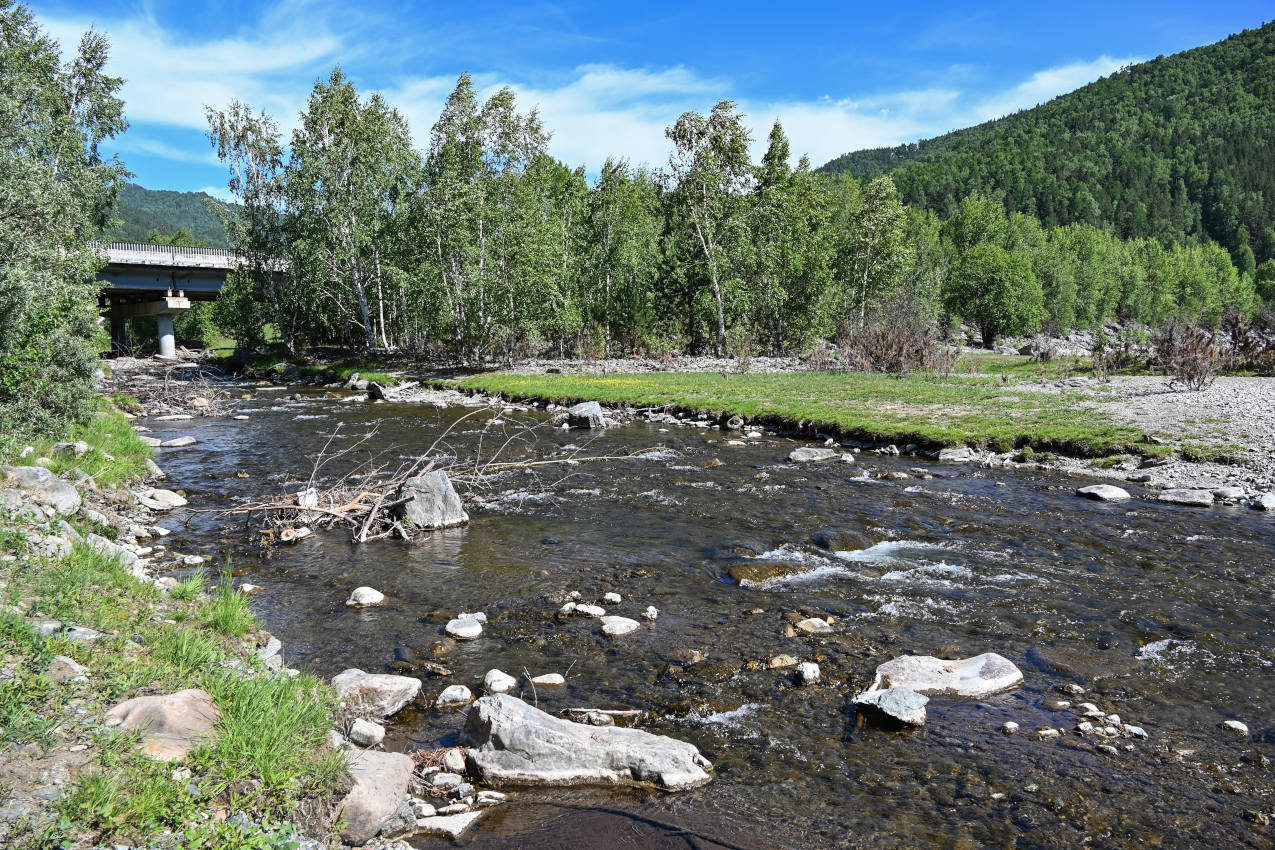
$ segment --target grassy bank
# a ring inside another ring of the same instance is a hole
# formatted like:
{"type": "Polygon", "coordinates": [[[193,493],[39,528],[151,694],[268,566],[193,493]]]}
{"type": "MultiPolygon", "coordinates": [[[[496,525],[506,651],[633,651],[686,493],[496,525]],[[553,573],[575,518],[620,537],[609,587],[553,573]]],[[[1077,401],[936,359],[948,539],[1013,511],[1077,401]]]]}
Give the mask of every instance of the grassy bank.
{"type": "MultiPolygon", "coordinates": [[[[4,608],[0,616],[0,667],[13,674],[0,683],[0,743],[11,746],[6,757],[29,761],[30,773],[60,763],[74,763],[77,775],[51,809],[10,824],[5,846],[34,847],[130,842],[145,846],[244,847],[284,846],[289,830],[247,830],[215,819],[215,811],[246,812],[258,825],[287,822],[308,799],[325,796],[340,785],[345,772],[340,754],[325,747],[335,702],[330,688],[312,677],[266,674],[255,652],[256,623],[244,598],[225,583],[206,593],[202,576],[196,575],[167,594],[134,578],[119,562],[78,544],[68,556],[50,559],[33,553],[20,529],[9,523],[0,534],[4,549],[18,557],[0,566],[4,608]],[[135,751],[135,736],[100,727],[100,717],[113,703],[143,693],[167,693],[187,688],[206,689],[222,712],[216,736],[185,759],[183,766],[153,762],[135,751]],[[101,631],[105,636],[77,644],[56,633],[44,639],[33,627],[32,619],[55,619],[101,631]],[[55,654],[70,657],[89,670],[87,681],[54,683],[45,675],[55,654]]],[[[23,765],[6,763],[4,797],[22,796],[23,765]]]]}
{"type": "Polygon", "coordinates": [[[1135,428],[1117,425],[1098,412],[1082,409],[1079,394],[1015,393],[997,378],[968,376],[947,378],[804,372],[783,374],[660,373],[608,375],[530,375],[491,373],[449,382],[451,386],[547,401],[597,400],[603,403],[672,408],[742,416],[762,423],[806,426],[858,439],[928,446],[969,445],[1003,451],[1026,447],[1084,457],[1124,454],[1160,454],[1166,451],[1135,428]]]}
{"type": "MultiPolygon", "coordinates": [[[[308,675],[290,676],[266,672],[256,647],[265,640],[245,598],[227,579],[213,585],[199,572],[166,591],[136,577],[117,559],[77,542],[64,556],[50,556],[41,539],[61,532],[51,523],[0,515],[0,801],[20,811],[0,817],[0,846],[30,848],[124,844],[153,847],[248,848],[289,847],[294,823],[328,835],[331,796],[346,780],[342,755],[326,746],[336,704],[332,688],[308,675]],[[222,712],[215,735],[180,764],[155,763],[136,752],[136,736],[103,727],[104,712],[132,696],[174,692],[191,687],[206,690],[222,712]],[[44,619],[95,629],[101,637],[74,643],[64,631],[42,636],[35,624],[44,619]],[[55,655],[71,658],[89,671],[85,681],[56,681],[48,675],[55,655]],[[250,821],[223,820],[227,814],[245,813],[250,821]],[[61,786],[49,785],[54,774],[67,779],[61,786]]],[[[88,443],[88,452],[58,451],[53,440],[32,444],[36,451],[12,462],[32,463],[46,455],[54,472],[84,471],[100,486],[129,483],[143,477],[151,453],[119,408],[137,404],[133,399],[100,400],[98,413],[68,437],[88,443]]],[[[76,516],[66,517],[74,528],[115,538],[115,530],[76,516]]],[[[92,504],[92,486],[86,481],[80,488],[92,504]]]]}
{"type": "Polygon", "coordinates": [[[110,399],[99,397],[93,414],[87,422],[73,427],[65,442],[85,442],[89,447],[86,453],[77,456],[73,451],[56,449],[57,441],[51,439],[37,440],[30,444],[34,450],[24,457],[16,456],[5,459],[6,464],[33,465],[38,461],[60,476],[77,468],[91,476],[99,485],[121,485],[145,476],[147,470],[146,461],[154,456],[154,450],[142,442],[122,410],[137,406],[137,400],[128,396],[118,396],[110,399]]]}

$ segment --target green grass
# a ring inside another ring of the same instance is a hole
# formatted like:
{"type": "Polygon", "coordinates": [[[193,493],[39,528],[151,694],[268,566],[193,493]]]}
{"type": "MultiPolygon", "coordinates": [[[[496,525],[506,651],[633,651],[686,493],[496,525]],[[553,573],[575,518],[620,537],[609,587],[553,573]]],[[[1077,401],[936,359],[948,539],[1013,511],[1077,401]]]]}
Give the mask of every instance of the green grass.
{"type": "Polygon", "coordinates": [[[1002,451],[1026,447],[1084,457],[1099,457],[1117,454],[1154,454],[1160,450],[1139,430],[1115,424],[1102,413],[1081,408],[1084,398],[1079,392],[1057,395],[1014,390],[997,378],[960,376],[945,379],[923,375],[904,377],[869,374],[804,373],[772,374],[669,373],[609,375],[521,375],[494,372],[447,383],[454,386],[548,401],[597,400],[606,404],[629,404],[639,407],[666,407],[742,416],[764,423],[808,426],[858,439],[935,447],[965,444],[1002,451]]]}
{"type": "Polygon", "coordinates": [[[1230,465],[1241,465],[1244,461],[1243,455],[1245,447],[1234,444],[1217,445],[1195,442],[1184,442],[1178,449],[1179,455],[1185,460],[1198,463],[1212,463],[1230,465]]]}
{"type": "MultiPolygon", "coordinates": [[[[107,400],[99,399],[96,411],[85,424],[74,426],[66,441],[83,441],[89,445],[89,451],[78,457],[68,451],[56,451],[54,440],[43,440],[32,444],[36,451],[24,458],[14,458],[11,462],[23,465],[34,465],[39,458],[46,457],[52,460],[50,470],[59,476],[77,468],[91,476],[100,485],[121,485],[142,478],[147,470],[146,461],[154,456],[153,449],[143,443],[127,418],[107,400]]],[[[125,404],[132,397],[123,397],[125,404]]]]}
{"type": "Polygon", "coordinates": [[[203,596],[206,577],[197,572],[167,595],[133,578],[120,562],[80,545],[58,560],[30,556],[22,546],[23,532],[13,524],[0,522],[0,541],[20,558],[0,565],[5,601],[30,600],[30,615],[53,617],[106,632],[95,641],[76,644],[56,634],[42,639],[21,615],[0,612],[0,665],[17,673],[0,684],[0,743],[60,747],[68,734],[93,738],[90,763],[57,803],[56,817],[33,823],[17,846],[61,846],[62,842],[151,845],[166,831],[181,838],[161,840],[167,846],[222,848],[284,847],[294,831],[283,826],[302,799],[338,792],[345,775],[343,756],[325,745],[337,702],[331,688],[308,674],[293,677],[266,673],[244,634],[259,627],[246,597],[234,591],[227,574],[211,596],[203,596]],[[155,764],[137,752],[133,735],[76,727],[99,716],[109,705],[151,686],[169,692],[191,687],[207,690],[222,713],[215,734],[183,761],[193,776],[174,775],[175,764],[155,764]],[[90,669],[88,682],[53,684],[42,675],[54,653],[68,655],[90,669]],[[274,826],[265,832],[227,827],[206,816],[220,807],[243,812],[274,826]],[[71,700],[90,709],[86,716],[73,713],[71,700]]]}

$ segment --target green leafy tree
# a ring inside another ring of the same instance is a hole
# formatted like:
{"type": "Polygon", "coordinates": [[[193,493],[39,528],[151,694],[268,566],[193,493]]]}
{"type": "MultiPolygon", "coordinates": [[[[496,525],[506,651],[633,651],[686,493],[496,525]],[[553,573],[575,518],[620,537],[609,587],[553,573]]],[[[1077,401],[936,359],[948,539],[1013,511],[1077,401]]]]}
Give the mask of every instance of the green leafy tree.
{"type": "Polygon", "coordinates": [[[89,412],[94,366],[98,284],[94,278],[102,260],[89,246],[105,226],[119,183],[126,173],[118,160],[103,161],[98,146],[127,127],[117,93],[122,80],[104,74],[109,44],[101,34],[91,31],[82,36],[75,54],[64,62],[58,45],[40,27],[26,6],[0,0],[0,445],[0,454],[17,441],[35,435],[56,435],[89,412]]]}
{"type": "Polygon", "coordinates": [[[692,111],[686,112],[665,133],[675,147],[669,158],[670,175],[676,186],[675,196],[686,212],[679,218],[690,231],[690,241],[698,247],[697,255],[711,288],[715,325],[714,352],[723,357],[726,348],[728,290],[737,279],[738,265],[733,263],[746,244],[744,195],[751,183],[752,171],[748,152],[750,136],[733,102],[721,100],[707,117],[692,111]]]}
{"type": "Polygon", "coordinates": [[[183,226],[179,226],[173,233],[163,233],[157,229],[152,229],[147,233],[146,242],[151,244],[190,247],[208,247],[207,242],[197,237],[183,226]]]}
{"type": "Polygon", "coordinates": [[[1039,329],[1044,314],[1040,284],[1032,272],[1029,258],[1023,252],[1006,250],[991,242],[981,242],[962,254],[951,277],[947,298],[949,311],[975,324],[979,328],[984,346],[990,348],[998,336],[1032,333],[1039,329]]]}
{"type": "Polygon", "coordinates": [[[839,327],[843,333],[863,324],[870,301],[891,299],[908,274],[914,259],[912,246],[906,237],[904,228],[906,217],[893,182],[887,175],[874,179],[864,190],[861,203],[849,217],[846,230],[841,236],[837,256],[837,274],[840,290],[839,327]]]}
{"type": "Polygon", "coordinates": [[[789,167],[790,145],[778,120],[770,133],[768,148],[758,169],[749,220],[752,239],[749,285],[754,324],[774,355],[805,342],[819,328],[820,304],[830,279],[830,230],[824,196],[813,182],[808,160],[803,156],[795,170],[789,167]]]}

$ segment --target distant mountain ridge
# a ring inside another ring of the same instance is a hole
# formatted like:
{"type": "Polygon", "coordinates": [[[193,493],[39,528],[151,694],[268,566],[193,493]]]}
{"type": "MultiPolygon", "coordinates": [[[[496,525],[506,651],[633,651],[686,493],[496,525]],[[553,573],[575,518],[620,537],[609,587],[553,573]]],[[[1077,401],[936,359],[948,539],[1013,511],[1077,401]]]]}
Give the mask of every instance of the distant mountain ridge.
{"type": "Polygon", "coordinates": [[[1212,44],[1132,66],[1037,107],[917,143],[845,154],[819,168],[824,173],[849,173],[866,179],[890,172],[904,201],[949,216],[961,199],[976,191],[1001,198],[1009,210],[1034,214],[1048,226],[1080,222],[1106,226],[1124,238],[1152,237],[1179,243],[1208,236],[1227,248],[1241,268],[1260,261],[1275,257],[1275,21],[1212,44]]]}
{"type": "Polygon", "coordinates": [[[128,183],[120,192],[114,216],[122,221],[121,225],[109,231],[106,235],[112,241],[146,241],[148,233],[153,229],[166,234],[172,234],[182,227],[211,247],[228,248],[229,244],[222,221],[214,208],[230,206],[202,192],[186,192],[147,189],[136,184],[128,183]]]}

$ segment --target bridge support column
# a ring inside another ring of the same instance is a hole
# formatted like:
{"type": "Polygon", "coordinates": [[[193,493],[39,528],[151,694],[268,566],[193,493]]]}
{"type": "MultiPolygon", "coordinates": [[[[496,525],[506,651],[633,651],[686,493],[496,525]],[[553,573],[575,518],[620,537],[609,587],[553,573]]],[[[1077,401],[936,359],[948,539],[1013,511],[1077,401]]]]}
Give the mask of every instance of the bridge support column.
{"type": "Polygon", "coordinates": [[[109,309],[110,332],[112,353],[115,357],[122,355],[128,347],[126,317],[121,309],[123,305],[112,300],[109,309]]]}
{"type": "Polygon", "coordinates": [[[169,313],[156,314],[159,345],[159,357],[175,359],[176,355],[175,335],[173,314],[169,313]]]}

